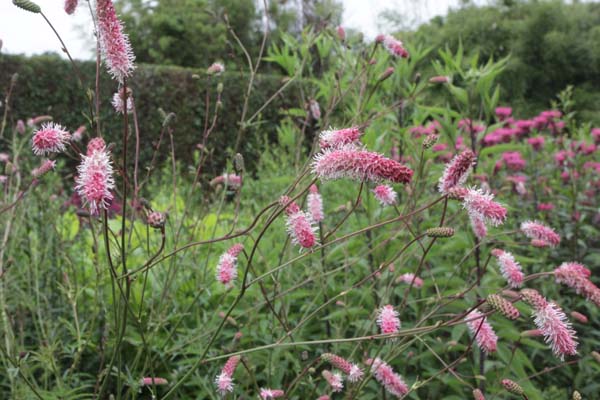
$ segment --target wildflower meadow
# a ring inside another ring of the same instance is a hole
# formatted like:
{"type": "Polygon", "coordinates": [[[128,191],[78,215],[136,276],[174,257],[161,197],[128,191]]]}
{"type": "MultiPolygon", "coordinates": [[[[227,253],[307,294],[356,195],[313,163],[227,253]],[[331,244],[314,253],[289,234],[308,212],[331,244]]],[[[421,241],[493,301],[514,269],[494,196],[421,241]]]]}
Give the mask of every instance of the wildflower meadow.
{"type": "Polygon", "coordinates": [[[271,9],[265,0],[260,17],[262,34],[249,40],[234,30],[228,13],[222,15],[229,47],[186,74],[199,95],[187,96],[181,78],[168,81],[165,97],[157,91],[163,75],[136,60],[135,36],[111,0],[68,0],[54,4],[68,14],[89,13],[93,24],[96,61],[86,64],[75,59],[43,8],[31,0],[12,0],[13,6],[51,28],[66,60],[59,61],[74,94],[51,101],[33,83],[52,64],[42,58],[42,69],[15,68],[0,86],[3,90],[0,111],[0,399],[511,399],[600,399],[600,129],[575,110],[576,87],[569,85],[546,99],[546,106],[533,112],[503,97],[502,76],[511,65],[511,56],[486,58],[462,45],[433,49],[411,36],[386,31],[370,41],[336,23],[307,24],[297,33],[270,28],[271,9]],[[33,99],[45,105],[32,111],[21,98],[33,99]],[[193,123],[185,122],[184,105],[192,110],[193,123]],[[266,87],[265,68],[277,74],[266,87]],[[234,67],[227,54],[239,54],[234,67]],[[168,105],[175,97],[181,106],[168,105]]]}

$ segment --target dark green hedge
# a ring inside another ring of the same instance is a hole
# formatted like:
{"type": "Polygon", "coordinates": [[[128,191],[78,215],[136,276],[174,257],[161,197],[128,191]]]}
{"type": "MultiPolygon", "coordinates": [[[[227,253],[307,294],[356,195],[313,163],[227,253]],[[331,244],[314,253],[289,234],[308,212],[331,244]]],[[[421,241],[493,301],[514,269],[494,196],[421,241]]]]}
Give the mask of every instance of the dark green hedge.
{"type": "MultiPolygon", "coordinates": [[[[204,70],[199,70],[149,65],[139,65],[130,84],[134,92],[141,133],[141,167],[148,165],[153,151],[152,144],[159,139],[163,118],[158,110],[176,113],[177,118],[173,125],[177,160],[190,164],[201,140],[204,127],[206,89],[209,84],[204,70]]],[[[58,122],[73,130],[88,121],[89,107],[86,92],[95,86],[95,62],[77,62],[87,88],[82,89],[70,63],[54,55],[37,56],[31,58],[0,54],[0,93],[3,98],[14,72],[20,75],[12,100],[11,122],[42,114],[50,114],[58,122]]],[[[248,77],[241,72],[227,72],[210,80],[211,104],[211,116],[216,96],[217,83],[222,82],[224,86],[220,116],[207,145],[211,155],[204,171],[208,174],[216,174],[221,172],[230,154],[227,150],[234,146],[243,105],[243,95],[247,89],[248,77]]],[[[247,168],[252,170],[256,157],[251,156],[261,149],[260,143],[266,138],[274,140],[281,109],[299,105],[299,100],[292,95],[298,92],[297,88],[288,88],[289,92],[277,97],[271,105],[264,110],[260,119],[266,122],[253,125],[247,129],[240,152],[245,155],[247,168]]],[[[110,141],[120,142],[123,118],[114,112],[110,103],[117,86],[102,68],[101,73],[101,112],[103,135],[110,141]]],[[[249,104],[249,115],[253,114],[282,84],[280,75],[259,75],[255,81],[254,88],[249,104]]],[[[161,145],[161,159],[166,159],[170,153],[168,141],[161,145]]]]}

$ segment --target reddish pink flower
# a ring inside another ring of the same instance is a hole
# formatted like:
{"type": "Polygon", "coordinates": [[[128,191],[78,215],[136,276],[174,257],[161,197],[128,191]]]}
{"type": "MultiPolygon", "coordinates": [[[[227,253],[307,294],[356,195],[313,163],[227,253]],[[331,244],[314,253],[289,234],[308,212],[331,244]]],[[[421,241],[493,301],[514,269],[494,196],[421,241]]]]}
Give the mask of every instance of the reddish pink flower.
{"type": "Polygon", "coordinates": [[[392,305],[385,305],[378,310],[377,323],[380,328],[382,334],[387,334],[399,332],[398,331],[401,326],[401,323],[398,317],[398,313],[392,305]]]}
{"type": "Polygon", "coordinates": [[[483,351],[487,353],[495,352],[497,348],[497,336],[491,326],[487,321],[487,317],[477,310],[473,310],[465,317],[465,321],[472,335],[476,335],[475,338],[479,348],[483,351]]]}
{"type": "Polygon", "coordinates": [[[275,389],[261,388],[260,391],[260,397],[264,400],[278,398],[282,397],[285,395],[284,391],[279,389],[275,389]]]}
{"type": "Polygon", "coordinates": [[[363,134],[358,127],[352,127],[336,130],[325,130],[320,133],[320,147],[324,149],[332,147],[337,147],[349,144],[359,144],[360,138],[363,134]]]}
{"type": "Polygon", "coordinates": [[[357,365],[351,363],[345,359],[341,357],[331,353],[325,353],[320,356],[322,360],[327,362],[341,371],[348,376],[348,380],[351,382],[356,382],[362,378],[364,374],[361,368],[357,365]]]}
{"type": "Polygon", "coordinates": [[[538,211],[551,211],[555,208],[554,204],[550,203],[539,203],[537,206],[538,211]]]}
{"type": "Polygon", "coordinates": [[[487,235],[487,227],[484,218],[480,215],[476,213],[469,213],[469,217],[472,229],[475,235],[479,240],[483,240],[487,235]]]}
{"type": "Polygon", "coordinates": [[[324,219],[323,204],[322,198],[318,190],[317,186],[313,184],[310,188],[307,198],[308,211],[311,217],[314,222],[320,222],[324,219]]]}
{"type": "Polygon", "coordinates": [[[410,57],[408,51],[404,48],[403,43],[399,40],[390,35],[378,35],[376,38],[376,42],[384,44],[383,45],[390,54],[396,57],[406,58],[410,57]]]}
{"type": "Polygon", "coordinates": [[[315,157],[312,167],[313,172],[323,180],[332,179],[348,178],[358,180],[364,180],[379,181],[386,180],[398,183],[408,183],[412,178],[413,172],[411,169],[400,163],[387,158],[377,153],[367,151],[351,145],[346,145],[338,148],[332,148],[326,149],[315,157]]]}
{"type": "Polygon", "coordinates": [[[225,68],[223,64],[219,62],[215,62],[208,67],[206,71],[208,75],[218,75],[224,72],[225,70],[225,68]]]}
{"type": "Polygon", "coordinates": [[[343,380],[341,374],[337,373],[332,373],[331,371],[325,370],[321,373],[326,381],[327,381],[333,392],[341,392],[343,388],[343,380]]]}
{"type": "Polygon", "coordinates": [[[319,397],[318,396],[317,400],[331,400],[330,396],[326,395],[323,395],[319,397]]]}
{"type": "Polygon", "coordinates": [[[166,379],[158,377],[145,377],[140,379],[140,385],[142,386],[163,385],[165,385],[169,383],[166,379]]]}
{"type": "Polygon", "coordinates": [[[553,246],[557,246],[560,242],[560,236],[552,229],[544,225],[537,221],[526,221],[521,224],[520,230],[529,238],[543,241],[553,246]]]}
{"type": "Polygon", "coordinates": [[[494,195],[488,192],[485,192],[480,189],[469,189],[463,201],[464,208],[466,208],[470,215],[474,214],[484,219],[484,221],[489,222],[493,225],[496,226],[503,224],[506,218],[507,210],[501,205],[493,200],[494,195]]]}
{"type": "Polygon", "coordinates": [[[545,240],[539,239],[532,239],[530,243],[533,246],[538,248],[551,247],[550,243],[546,242],[545,240]]]}
{"type": "Polygon", "coordinates": [[[565,355],[573,355],[577,354],[577,344],[576,332],[572,329],[571,324],[562,310],[559,306],[552,302],[547,302],[546,306],[536,308],[534,312],[534,321],[537,327],[541,330],[545,337],[545,341],[550,344],[554,354],[563,360],[565,355]]]}
{"type": "Polygon", "coordinates": [[[396,282],[402,282],[410,285],[412,281],[414,287],[418,288],[422,287],[424,283],[423,279],[420,278],[415,276],[415,274],[411,273],[406,273],[401,275],[397,278],[396,282]]]}
{"type": "Polygon", "coordinates": [[[504,152],[502,155],[502,160],[510,170],[515,171],[519,171],[525,168],[526,162],[522,157],[519,152],[504,152]]]}
{"type": "Polygon", "coordinates": [[[379,185],[374,188],[372,192],[373,192],[376,198],[382,206],[390,206],[396,204],[397,200],[397,194],[391,186],[387,185],[379,185]]]}
{"type": "Polygon", "coordinates": [[[588,322],[588,317],[585,315],[576,311],[572,311],[570,314],[571,316],[579,322],[583,324],[587,324],[588,322]]]}
{"type": "MultiPolygon", "coordinates": [[[[124,90],[120,89],[114,93],[112,100],[112,104],[115,112],[122,114],[124,113],[125,109],[123,102],[123,91],[124,90]]],[[[127,95],[127,110],[128,114],[133,113],[133,99],[129,93],[127,95]]]]}
{"type": "Polygon", "coordinates": [[[111,75],[120,82],[129,77],[135,68],[134,63],[135,58],[127,35],[123,33],[123,26],[121,22],[117,17],[112,0],[97,0],[96,5],[96,11],[98,31],[98,38],[103,59],[111,75]]]}
{"type": "Polygon", "coordinates": [[[508,107],[498,107],[494,110],[496,115],[500,121],[503,121],[507,119],[511,116],[512,112],[512,108],[508,107]]]}
{"type": "Polygon", "coordinates": [[[461,186],[465,183],[472,166],[475,161],[475,154],[470,150],[466,150],[457,155],[447,164],[443,174],[439,180],[438,189],[443,194],[448,194],[449,190],[457,186],[461,186]]]}
{"type": "Polygon", "coordinates": [[[78,4],[78,0],[65,0],[64,9],[66,13],[70,15],[74,13],[78,4]]]}
{"type": "Polygon", "coordinates": [[[109,205],[113,198],[112,191],[115,185],[113,175],[113,170],[110,158],[110,154],[101,138],[95,138],[88,144],[87,155],[81,155],[82,161],[78,168],[78,172],[75,189],[84,201],[89,206],[91,214],[97,214],[102,209],[108,209],[109,205]]]}
{"type": "Polygon", "coordinates": [[[346,34],[345,30],[342,26],[338,26],[336,29],[336,32],[338,37],[340,41],[344,42],[346,39],[346,34]]]}
{"type": "Polygon", "coordinates": [[[368,359],[365,364],[371,365],[376,380],[382,385],[383,385],[387,392],[398,398],[402,398],[410,391],[407,385],[399,374],[395,373],[391,366],[379,358],[374,359],[368,359]]]}
{"type": "Polygon", "coordinates": [[[71,139],[74,141],[78,142],[82,140],[83,136],[84,132],[85,134],[86,129],[85,125],[82,125],[74,132],[71,139]]]}
{"type": "Polygon", "coordinates": [[[215,383],[220,394],[224,396],[228,392],[233,392],[233,375],[238,364],[240,360],[240,356],[233,356],[228,359],[226,363],[223,367],[220,374],[215,378],[215,383]]]}
{"type": "MultiPolygon", "coordinates": [[[[316,229],[313,225],[314,222],[310,216],[310,215],[300,210],[299,206],[295,202],[291,202],[286,209],[287,218],[286,223],[287,230],[293,244],[299,245],[305,248],[310,248],[316,244],[316,238],[315,233],[316,229]]],[[[280,204],[285,205],[291,200],[286,196],[282,196],[280,200],[280,204]]]]}
{"type": "Polygon", "coordinates": [[[556,282],[563,284],[575,290],[577,294],[582,295],[596,304],[596,305],[600,306],[600,290],[589,278],[591,275],[591,271],[581,264],[574,262],[565,262],[558,267],[554,271],[556,282]]]}
{"type": "Polygon", "coordinates": [[[216,276],[217,280],[228,287],[230,287],[232,283],[237,277],[237,259],[239,254],[243,249],[243,245],[237,244],[232,246],[229,250],[221,255],[216,269],[216,276]]]}
{"type": "Polygon", "coordinates": [[[34,178],[39,178],[41,177],[55,168],[56,162],[52,160],[44,160],[40,166],[34,169],[33,169],[31,173],[34,178]]]}
{"type": "Polygon", "coordinates": [[[503,251],[502,253],[497,256],[498,262],[500,269],[501,273],[508,283],[510,287],[515,288],[522,286],[524,276],[520,264],[516,261],[514,257],[511,253],[503,251]]]}
{"type": "Polygon", "coordinates": [[[64,152],[66,149],[66,145],[70,139],[70,135],[61,125],[50,122],[48,123],[44,123],[41,128],[35,131],[32,140],[32,150],[35,155],[43,155],[51,153],[55,153],[64,152]]]}

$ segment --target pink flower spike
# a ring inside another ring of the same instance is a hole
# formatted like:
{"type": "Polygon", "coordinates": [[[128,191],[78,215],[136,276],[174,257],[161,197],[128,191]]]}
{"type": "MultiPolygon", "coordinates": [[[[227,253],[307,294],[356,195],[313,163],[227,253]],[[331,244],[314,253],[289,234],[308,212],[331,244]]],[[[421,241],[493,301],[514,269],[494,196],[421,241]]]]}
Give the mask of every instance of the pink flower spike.
{"type": "Polygon", "coordinates": [[[319,120],[321,116],[321,112],[319,104],[316,100],[312,99],[309,102],[309,110],[311,115],[314,120],[319,120]]]}
{"type": "Polygon", "coordinates": [[[480,241],[484,239],[487,235],[487,227],[484,219],[481,215],[474,213],[469,213],[469,215],[471,226],[475,235],[480,241]]]}
{"type": "Polygon", "coordinates": [[[552,229],[544,225],[537,221],[526,221],[521,224],[520,230],[529,238],[534,239],[541,240],[548,243],[553,247],[557,246],[560,242],[560,236],[552,229]]]}
{"type": "Polygon", "coordinates": [[[264,400],[278,398],[282,397],[285,395],[284,391],[279,389],[275,389],[261,388],[260,391],[260,397],[264,400]]]}
{"type": "Polygon", "coordinates": [[[339,40],[343,42],[344,42],[346,38],[346,34],[345,30],[342,26],[338,26],[336,29],[336,32],[339,40]]]}
{"type": "Polygon", "coordinates": [[[470,150],[466,150],[457,155],[447,164],[438,184],[438,190],[443,194],[447,195],[452,188],[464,185],[472,166],[475,161],[475,154],[470,150]]]}
{"type": "Polygon", "coordinates": [[[320,222],[324,219],[323,204],[322,197],[319,192],[317,186],[313,184],[310,188],[307,198],[308,211],[311,217],[314,222],[320,222]]]}
{"type": "Polygon", "coordinates": [[[377,185],[372,191],[379,202],[383,206],[389,206],[393,205],[397,203],[397,194],[391,186],[387,185],[377,185]]]}
{"type": "Polygon", "coordinates": [[[221,255],[216,269],[216,279],[220,282],[228,287],[232,286],[232,282],[237,278],[237,258],[239,254],[243,249],[243,245],[237,244],[232,246],[228,251],[221,255]]]}
{"type": "Polygon", "coordinates": [[[550,344],[553,351],[556,356],[563,360],[565,355],[573,355],[577,354],[577,344],[576,332],[572,329],[571,324],[562,310],[559,306],[552,302],[548,302],[545,306],[535,309],[534,314],[534,321],[536,325],[542,332],[545,337],[545,341],[550,344]]]}
{"type": "Polygon", "coordinates": [[[70,15],[74,13],[78,4],[78,0],[65,0],[64,9],[66,13],[70,15]]]}
{"type": "Polygon", "coordinates": [[[369,359],[365,363],[372,366],[372,370],[377,381],[384,386],[387,392],[398,398],[401,398],[406,395],[410,390],[400,375],[394,372],[391,366],[379,358],[369,359]]]}
{"type": "Polygon", "coordinates": [[[349,144],[359,144],[360,138],[363,134],[358,127],[352,127],[336,130],[328,129],[330,130],[325,130],[320,133],[319,142],[321,149],[324,149],[332,147],[338,147],[349,144]]]}
{"type": "Polygon", "coordinates": [[[583,324],[587,324],[588,322],[589,321],[587,316],[583,314],[576,311],[572,311],[570,314],[572,318],[583,324]]]}
{"type": "Polygon", "coordinates": [[[220,374],[216,376],[215,382],[217,389],[221,395],[225,395],[228,392],[233,392],[233,375],[238,364],[240,360],[240,356],[233,356],[228,359],[226,363],[223,367],[220,374]]]}
{"type": "Polygon", "coordinates": [[[87,155],[81,155],[82,161],[78,168],[78,174],[75,180],[76,184],[75,189],[81,197],[89,206],[91,214],[97,214],[102,209],[108,209],[110,203],[113,199],[112,189],[114,191],[115,184],[113,176],[113,169],[110,158],[110,154],[106,149],[103,139],[97,138],[88,143],[87,155]]]}
{"type": "Polygon", "coordinates": [[[70,135],[61,125],[50,122],[48,123],[44,123],[41,128],[35,131],[32,140],[32,150],[35,155],[43,155],[51,153],[55,153],[64,152],[66,149],[66,145],[70,139],[70,135]]]}
{"type": "Polygon", "coordinates": [[[337,373],[332,373],[331,371],[325,370],[321,373],[326,381],[327,381],[333,392],[341,392],[343,389],[343,380],[341,374],[337,373]]]}
{"type": "Polygon", "coordinates": [[[208,75],[218,75],[224,72],[225,70],[225,68],[223,64],[219,62],[216,62],[209,66],[206,71],[208,75]]]}
{"type": "Polygon", "coordinates": [[[312,171],[320,178],[324,180],[346,178],[357,180],[368,180],[377,182],[385,180],[398,183],[407,183],[411,181],[413,173],[411,169],[400,163],[385,157],[380,154],[374,152],[370,152],[352,145],[346,145],[341,147],[325,149],[322,153],[316,155],[312,165],[312,171]]]}
{"type": "Polygon", "coordinates": [[[464,318],[472,335],[476,335],[475,338],[479,348],[486,353],[491,353],[496,351],[497,347],[497,337],[491,325],[487,321],[487,317],[477,310],[473,310],[464,318]]]}
{"type": "Polygon", "coordinates": [[[33,169],[31,173],[34,178],[39,178],[41,177],[55,168],[56,162],[52,160],[46,160],[37,168],[33,169]]]}
{"type": "Polygon", "coordinates": [[[364,374],[361,368],[357,365],[351,363],[345,359],[341,357],[331,353],[325,353],[321,355],[321,359],[327,362],[341,371],[348,376],[348,380],[351,382],[356,382],[362,378],[364,374]]]}
{"type": "Polygon", "coordinates": [[[158,377],[145,377],[140,379],[140,385],[142,386],[163,385],[167,385],[168,381],[166,379],[158,377]]]}
{"type": "Polygon", "coordinates": [[[591,275],[591,271],[581,264],[574,262],[565,262],[558,267],[554,271],[556,282],[563,284],[575,290],[577,294],[582,295],[589,300],[600,306],[600,290],[589,278],[591,275]]]}
{"type": "Polygon", "coordinates": [[[524,276],[520,264],[517,262],[512,254],[508,252],[503,252],[497,256],[500,269],[501,273],[508,283],[510,287],[514,288],[518,288],[522,286],[524,276]]]}
{"type": "Polygon", "coordinates": [[[330,396],[328,395],[323,395],[319,397],[318,396],[317,400],[331,400],[330,396]]]}
{"type": "MultiPolygon", "coordinates": [[[[124,114],[125,108],[123,102],[123,91],[124,90],[120,89],[114,93],[112,100],[112,104],[115,111],[120,114],[124,114]]],[[[127,93],[127,113],[130,114],[133,112],[133,99],[130,93],[127,93]]]]}
{"type": "Polygon", "coordinates": [[[390,35],[384,35],[382,38],[381,35],[376,38],[377,41],[381,42],[388,52],[395,57],[408,58],[409,56],[408,51],[404,48],[403,43],[399,40],[390,35]]]}
{"type": "Polygon", "coordinates": [[[387,334],[396,333],[401,326],[401,322],[397,315],[399,315],[392,305],[385,305],[378,310],[377,323],[380,328],[382,334],[387,334]]]}
{"type": "Polygon", "coordinates": [[[485,400],[485,398],[482,392],[478,389],[474,389],[473,392],[473,399],[476,400],[485,400]]]}
{"type": "Polygon", "coordinates": [[[123,26],[121,22],[117,17],[112,0],[97,0],[96,5],[96,11],[98,31],[98,39],[103,60],[113,78],[121,82],[126,78],[130,77],[135,68],[134,63],[135,58],[127,35],[123,33],[123,26]]]}
{"type": "Polygon", "coordinates": [[[424,283],[423,279],[417,277],[412,273],[406,273],[401,275],[397,278],[396,282],[402,282],[410,285],[413,280],[414,280],[413,286],[417,288],[421,288],[422,287],[424,283]]]}
{"type": "Polygon", "coordinates": [[[463,201],[464,208],[466,208],[470,215],[474,214],[482,217],[485,221],[489,221],[492,225],[497,226],[503,224],[506,218],[507,210],[501,205],[493,200],[494,195],[488,192],[485,192],[480,189],[469,189],[463,201]]]}

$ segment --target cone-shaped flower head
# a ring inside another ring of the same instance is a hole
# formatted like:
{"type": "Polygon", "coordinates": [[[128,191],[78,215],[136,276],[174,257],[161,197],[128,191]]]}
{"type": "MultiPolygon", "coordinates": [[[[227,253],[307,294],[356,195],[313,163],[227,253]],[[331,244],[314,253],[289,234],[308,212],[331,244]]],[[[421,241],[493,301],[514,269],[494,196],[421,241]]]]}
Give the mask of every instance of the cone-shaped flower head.
{"type": "Polygon", "coordinates": [[[228,392],[233,392],[233,375],[238,364],[240,360],[240,356],[233,356],[228,359],[226,363],[223,367],[220,374],[218,374],[215,380],[215,384],[217,385],[217,389],[220,394],[224,395],[228,392]]]}
{"type": "Polygon", "coordinates": [[[472,310],[465,318],[468,328],[472,335],[476,335],[475,338],[479,348],[486,353],[491,353],[496,351],[497,347],[497,336],[491,326],[487,321],[487,317],[477,310],[472,310]]]}
{"type": "Polygon", "coordinates": [[[78,4],[78,0],[65,0],[64,9],[66,13],[70,15],[74,13],[78,4]]]}
{"type": "Polygon", "coordinates": [[[500,313],[509,319],[514,320],[518,319],[520,315],[519,311],[515,308],[511,302],[498,295],[494,294],[490,294],[487,298],[487,303],[496,311],[500,313]]]}
{"type": "Polygon", "coordinates": [[[336,130],[331,129],[322,131],[320,134],[320,142],[319,142],[321,149],[324,149],[332,147],[337,147],[349,144],[359,144],[360,138],[363,134],[358,127],[352,127],[336,130]]]}
{"type": "Polygon", "coordinates": [[[61,125],[50,122],[48,123],[44,123],[41,128],[35,131],[32,140],[32,150],[35,155],[43,155],[51,153],[55,153],[64,152],[66,149],[66,145],[70,139],[70,135],[61,125]]]}
{"type": "Polygon", "coordinates": [[[343,379],[340,373],[332,373],[332,372],[328,370],[323,370],[322,375],[326,381],[327,381],[333,392],[341,392],[343,388],[343,379]]]}
{"type": "Polygon", "coordinates": [[[506,208],[494,201],[494,195],[488,192],[485,192],[480,189],[475,189],[469,189],[463,201],[463,206],[467,209],[468,213],[477,215],[484,219],[484,221],[491,223],[493,226],[497,226],[505,222],[507,212],[506,208]]]}
{"type": "Polygon", "coordinates": [[[320,194],[316,185],[311,185],[307,199],[308,212],[314,222],[320,222],[324,219],[323,204],[322,197],[320,194]]]}
{"type": "MultiPolygon", "coordinates": [[[[312,248],[316,243],[316,237],[315,233],[316,229],[313,225],[314,222],[309,214],[300,210],[299,206],[293,201],[287,206],[285,211],[287,215],[286,224],[288,234],[291,239],[293,244],[299,245],[304,248],[312,248]]],[[[280,204],[284,206],[289,203],[290,199],[286,196],[282,196],[280,199],[280,204]]]]}
{"type": "Polygon", "coordinates": [[[557,246],[560,242],[560,236],[551,228],[544,225],[537,221],[526,221],[521,224],[521,230],[525,235],[531,239],[536,240],[540,240],[544,242],[549,243],[552,247],[557,246]]]}
{"type": "Polygon", "coordinates": [[[321,359],[327,362],[347,375],[349,382],[355,382],[359,380],[363,377],[364,373],[361,368],[357,365],[351,363],[345,359],[341,357],[331,353],[325,353],[321,355],[321,359]]]}
{"type": "Polygon", "coordinates": [[[386,334],[394,333],[398,332],[399,328],[401,327],[401,323],[397,312],[392,305],[385,305],[378,310],[377,323],[381,331],[381,333],[386,334]]]}
{"type": "Polygon", "coordinates": [[[520,264],[516,261],[514,257],[511,253],[504,251],[498,255],[497,258],[501,273],[508,283],[512,288],[518,288],[522,285],[524,276],[520,264]]]}
{"type": "Polygon", "coordinates": [[[243,245],[237,244],[232,246],[229,250],[221,255],[216,269],[216,276],[217,280],[228,287],[231,286],[232,282],[237,278],[237,261],[239,253],[243,250],[243,245]]]}

